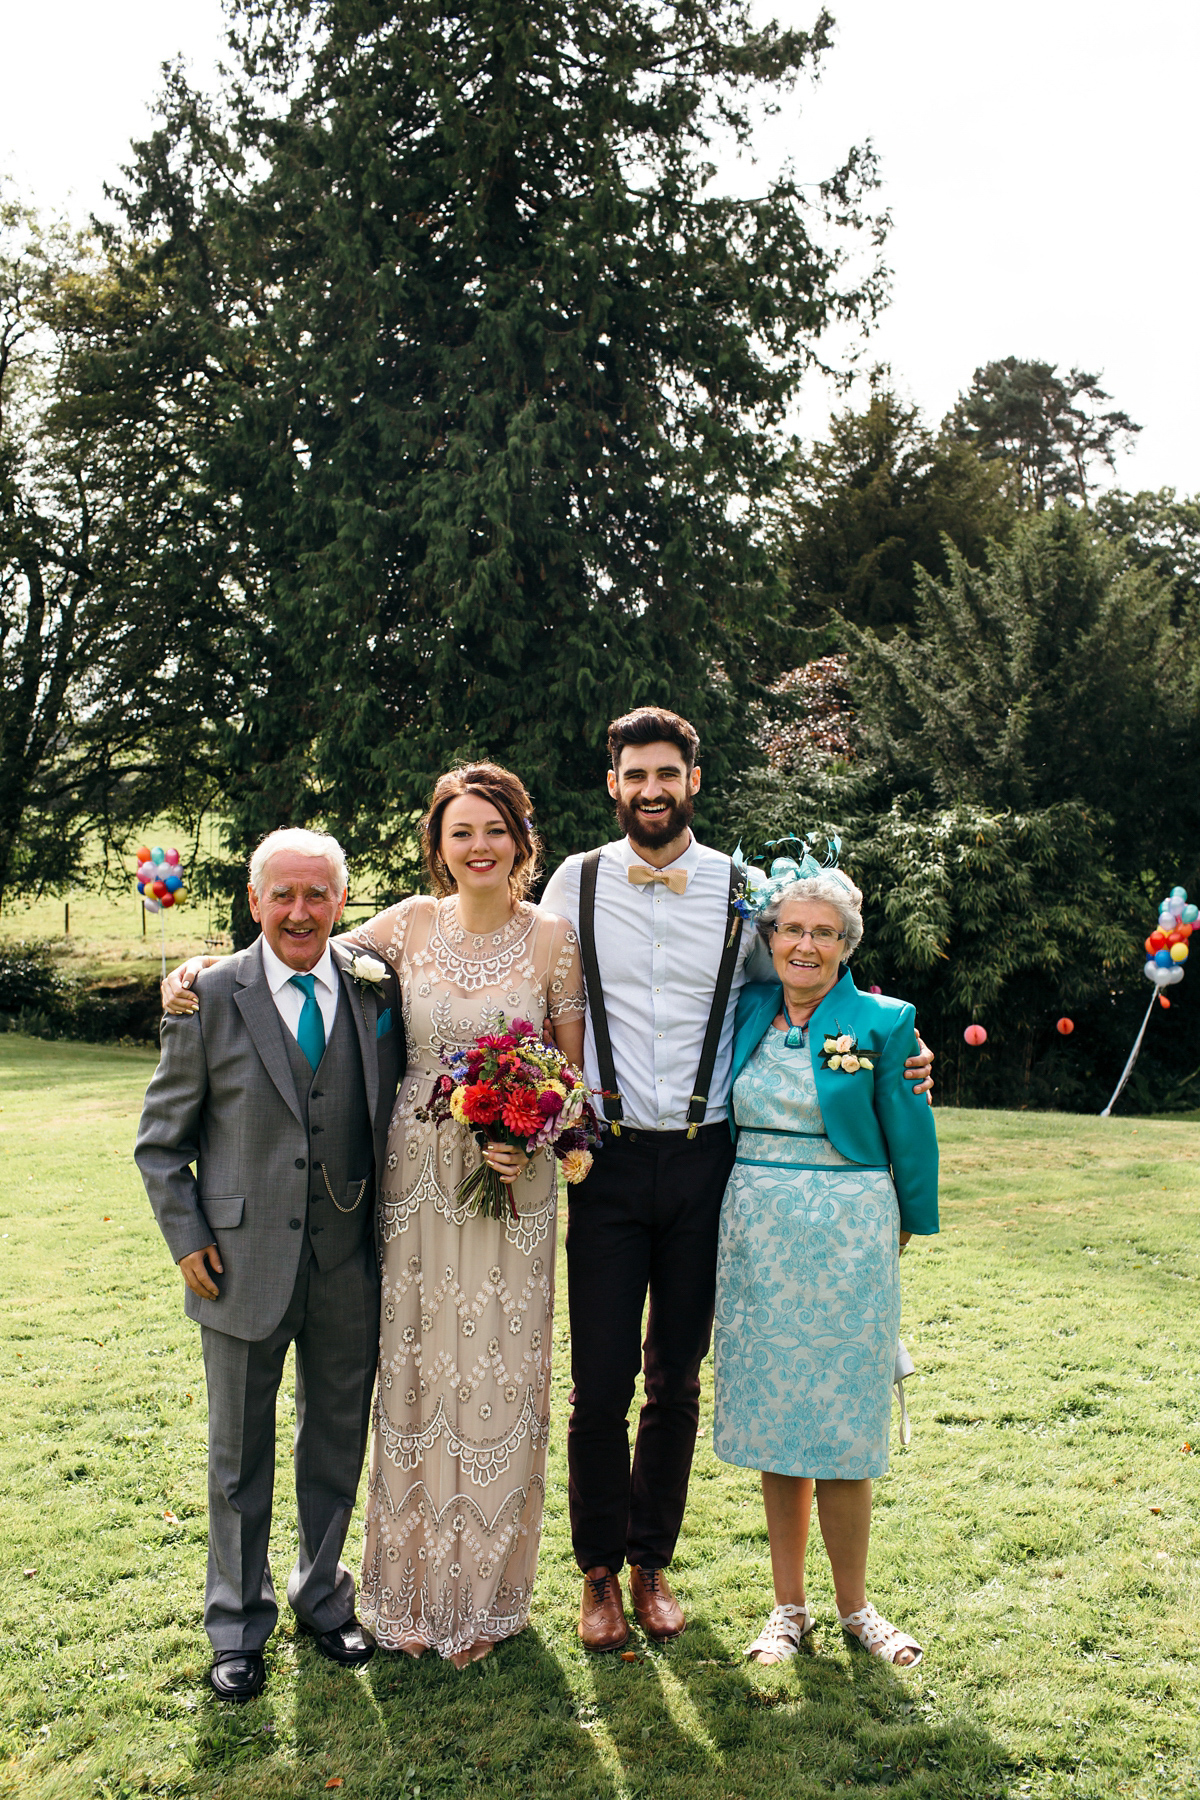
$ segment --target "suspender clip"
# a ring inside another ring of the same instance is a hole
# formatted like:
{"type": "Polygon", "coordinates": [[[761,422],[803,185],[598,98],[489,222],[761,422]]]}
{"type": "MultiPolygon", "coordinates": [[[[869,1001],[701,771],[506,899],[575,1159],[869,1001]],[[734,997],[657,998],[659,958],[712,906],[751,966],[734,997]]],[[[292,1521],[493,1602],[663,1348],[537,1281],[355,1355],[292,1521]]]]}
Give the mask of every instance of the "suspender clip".
{"type": "Polygon", "coordinates": [[[698,1128],[697,1124],[694,1123],[689,1125],[687,1132],[687,1137],[689,1141],[695,1138],[698,1128]]]}
{"type": "Polygon", "coordinates": [[[615,1120],[609,1122],[612,1135],[619,1138],[621,1135],[621,1130],[620,1123],[615,1120]]]}

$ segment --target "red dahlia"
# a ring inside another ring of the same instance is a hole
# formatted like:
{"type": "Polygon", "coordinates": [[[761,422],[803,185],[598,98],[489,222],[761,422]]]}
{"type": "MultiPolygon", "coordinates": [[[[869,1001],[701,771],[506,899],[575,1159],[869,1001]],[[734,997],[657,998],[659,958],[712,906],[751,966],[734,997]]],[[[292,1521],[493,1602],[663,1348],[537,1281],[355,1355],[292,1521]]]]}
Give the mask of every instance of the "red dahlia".
{"type": "Polygon", "coordinates": [[[535,1095],[528,1091],[520,1091],[513,1094],[503,1106],[502,1118],[505,1125],[517,1136],[528,1137],[536,1135],[542,1127],[543,1119],[535,1095]]]}
{"type": "Polygon", "coordinates": [[[491,1123],[501,1116],[502,1100],[496,1089],[488,1084],[480,1082],[465,1087],[463,1091],[463,1106],[465,1115],[472,1123],[481,1125],[491,1123]]]}

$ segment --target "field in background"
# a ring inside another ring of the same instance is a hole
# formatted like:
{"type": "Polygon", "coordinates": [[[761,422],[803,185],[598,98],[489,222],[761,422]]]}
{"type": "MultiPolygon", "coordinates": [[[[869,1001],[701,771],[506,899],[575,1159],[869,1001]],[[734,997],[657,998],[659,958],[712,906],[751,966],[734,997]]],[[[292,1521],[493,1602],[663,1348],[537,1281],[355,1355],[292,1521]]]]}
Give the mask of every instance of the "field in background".
{"type": "MultiPolygon", "coordinates": [[[[926,1662],[909,1677],[848,1654],[838,1636],[820,1544],[810,1552],[817,1653],[776,1671],[749,1668],[740,1654],[771,1605],[767,1549],[755,1479],[713,1459],[709,1392],[685,1532],[673,1574],[692,1621],[679,1643],[661,1650],[634,1638],[636,1661],[586,1658],[573,1633],[579,1591],[566,1531],[563,1449],[568,1360],[565,1281],[556,1329],[555,1416],[542,1569],[530,1629],[471,1670],[381,1655],[360,1675],[330,1668],[284,1626],[274,1641],[267,1693],[245,1709],[219,1708],[203,1689],[204,1391],[198,1345],[128,1154],[153,1054],[0,1037],[0,1371],[4,1384],[5,1557],[0,1582],[0,1792],[45,1800],[128,1800],[142,1794],[272,1800],[337,1792],[347,1800],[487,1796],[500,1800],[803,1800],[845,1789],[913,1796],[1139,1797],[1200,1792],[1197,1476],[1200,1427],[1197,1202],[1200,1198],[1200,1124],[942,1110],[944,1231],[905,1258],[904,1333],[919,1370],[910,1386],[915,1440],[878,1487],[870,1590],[881,1608],[923,1640],[926,1662]]],[[[287,1482],[291,1365],[283,1394],[274,1554],[277,1581],[285,1577],[295,1530],[287,1482]]]]}

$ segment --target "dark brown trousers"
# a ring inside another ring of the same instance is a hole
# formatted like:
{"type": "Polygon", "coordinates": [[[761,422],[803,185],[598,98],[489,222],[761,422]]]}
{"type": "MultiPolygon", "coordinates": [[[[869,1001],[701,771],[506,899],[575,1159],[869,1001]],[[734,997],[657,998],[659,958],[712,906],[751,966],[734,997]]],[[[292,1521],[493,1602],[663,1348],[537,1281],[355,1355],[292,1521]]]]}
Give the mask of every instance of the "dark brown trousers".
{"type": "Polygon", "coordinates": [[[720,1206],[735,1155],[728,1128],[720,1124],[702,1127],[690,1142],[683,1131],[623,1130],[619,1139],[609,1135],[585,1181],[570,1190],[567,1253],[573,1384],[568,1438],[569,1494],[573,1549],[581,1570],[603,1565],[617,1571],[625,1561],[654,1570],[670,1563],[681,1526],[699,1418],[699,1371],[711,1339],[720,1206]],[[640,1366],[646,1391],[630,1464],[627,1416],[640,1366]],[[639,1342],[647,1292],[650,1304],[644,1345],[639,1342]]]}

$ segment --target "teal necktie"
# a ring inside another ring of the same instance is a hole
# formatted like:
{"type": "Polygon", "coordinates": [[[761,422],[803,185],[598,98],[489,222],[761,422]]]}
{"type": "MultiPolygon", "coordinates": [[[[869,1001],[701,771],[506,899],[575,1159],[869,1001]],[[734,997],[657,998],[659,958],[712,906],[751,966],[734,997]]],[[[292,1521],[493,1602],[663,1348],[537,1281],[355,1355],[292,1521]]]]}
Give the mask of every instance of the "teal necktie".
{"type": "Polygon", "coordinates": [[[290,978],[290,984],[301,990],[304,996],[304,1002],[296,1034],[298,1044],[314,1072],[320,1063],[326,1044],[324,1020],[315,996],[315,975],[295,975],[290,978]]]}

